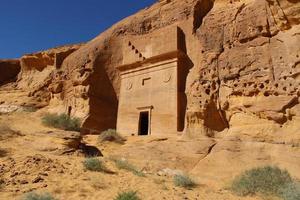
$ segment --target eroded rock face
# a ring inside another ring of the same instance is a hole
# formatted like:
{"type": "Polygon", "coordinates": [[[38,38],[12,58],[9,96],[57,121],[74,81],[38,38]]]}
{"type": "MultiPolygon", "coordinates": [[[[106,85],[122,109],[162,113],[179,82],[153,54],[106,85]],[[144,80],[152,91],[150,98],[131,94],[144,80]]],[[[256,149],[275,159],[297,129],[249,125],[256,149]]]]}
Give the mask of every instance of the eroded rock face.
{"type": "MultiPolygon", "coordinates": [[[[107,129],[116,127],[118,106],[120,87],[120,77],[119,72],[116,68],[123,64],[124,59],[122,53],[124,48],[129,48],[123,44],[125,40],[131,37],[144,38],[144,43],[150,43],[150,34],[155,31],[159,31],[161,28],[174,25],[179,22],[183,23],[187,20],[191,20],[188,25],[192,26],[193,22],[191,16],[193,6],[197,1],[190,0],[186,2],[178,1],[164,1],[157,3],[152,6],[141,11],[135,15],[123,20],[88,43],[75,52],[64,61],[62,68],[67,75],[67,80],[65,81],[62,94],[64,110],[71,110],[71,114],[84,118],[83,128],[85,133],[98,133],[107,129]]],[[[163,33],[168,34],[168,32],[163,33]]]]}
{"type": "Polygon", "coordinates": [[[300,44],[299,34],[300,30],[300,2],[286,1],[265,1],[257,0],[255,1],[236,1],[229,4],[215,2],[215,6],[205,18],[202,25],[196,30],[201,47],[198,52],[201,58],[199,65],[193,68],[190,77],[195,76],[189,79],[191,84],[187,86],[188,101],[187,120],[187,127],[196,130],[212,134],[231,126],[230,120],[235,114],[242,113],[256,116],[258,124],[260,119],[267,119],[276,124],[283,124],[294,118],[287,111],[299,104],[299,62],[300,46],[294,44],[300,44]]]}
{"type": "MultiPolygon", "coordinates": [[[[295,133],[300,129],[299,125],[300,44],[300,2],[294,0],[187,0],[162,0],[130,17],[121,21],[86,44],[65,47],[25,56],[21,58],[21,65],[22,69],[18,80],[18,88],[30,88],[29,96],[33,97],[38,101],[47,103],[49,111],[56,112],[65,112],[83,119],[83,133],[98,133],[109,128],[115,128],[116,124],[120,90],[120,76],[117,67],[123,64],[125,59],[122,53],[124,48],[129,48],[123,43],[130,38],[134,38],[142,43],[151,45],[152,33],[169,34],[164,28],[175,26],[181,30],[184,36],[183,48],[190,61],[182,66],[189,72],[182,87],[186,94],[186,105],[181,111],[185,117],[185,132],[194,136],[205,135],[212,136],[218,133],[245,128],[258,133],[266,132],[266,126],[269,132],[279,132],[285,129],[295,133]],[[264,125],[259,127],[261,121],[264,125]]],[[[142,58],[147,56],[146,49],[136,44],[136,50],[142,58]]]]}
{"type": "Polygon", "coordinates": [[[15,81],[17,76],[20,71],[20,64],[19,60],[0,60],[0,85],[10,82],[11,82],[15,81]]]}
{"type": "MultiPolygon", "coordinates": [[[[17,90],[28,93],[27,96],[31,99],[29,104],[36,107],[43,107],[48,105],[51,98],[51,91],[58,92],[60,87],[61,82],[60,79],[57,83],[57,74],[61,74],[61,65],[64,59],[76,50],[82,45],[80,44],[76,45],[72,45],[59,47],[44,51],[31,54],[25,55],[20,58],[20,63],[21,69],[16,82],[16,85],[9,90],[17,90]]],[[[22,102],[22,104],[28,104],[28,100],[27,102],[22,102]]]]}

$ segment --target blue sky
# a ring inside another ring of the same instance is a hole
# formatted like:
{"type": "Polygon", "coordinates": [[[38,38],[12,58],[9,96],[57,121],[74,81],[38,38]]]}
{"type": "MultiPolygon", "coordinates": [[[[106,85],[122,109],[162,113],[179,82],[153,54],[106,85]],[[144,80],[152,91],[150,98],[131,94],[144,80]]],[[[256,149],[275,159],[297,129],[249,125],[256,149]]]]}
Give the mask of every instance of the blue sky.
{"type": "Polygon", "coordinates": [[[0,59],[7,58],[17,58],[22,55],[50,48],[61,45],[75,43],[84,42],[92,39],[109,27],[120,20],[156,2],[156,0],[49,0],[0,0],[0,59]]]}

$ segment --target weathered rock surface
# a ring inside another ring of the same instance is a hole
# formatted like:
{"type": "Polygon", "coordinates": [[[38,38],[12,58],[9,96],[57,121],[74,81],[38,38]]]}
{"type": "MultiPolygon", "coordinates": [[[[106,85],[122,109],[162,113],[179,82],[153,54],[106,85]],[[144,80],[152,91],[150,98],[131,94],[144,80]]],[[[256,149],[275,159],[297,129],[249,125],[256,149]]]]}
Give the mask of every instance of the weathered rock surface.
{"type": "Polygon", "coordinates": [[[21,69],[19,60],[0,60],[0,85],[4,84],[5,83],[16,81],[17,76],[21,69]]]}
{"type": "MultiPolygon", "coordinates": [[[[43,126],[40,121],[40,116],[39,112],[29,113],[18,112],[0,116],[0,124],[6,124],[15,130],[20,130],[22,136],[10,131],[5,133],[13,136],[0,141],[0,177],[1,187],[0,199],[15,199],[22,198],[25,193],[35,190],[47,191],[60,199],[104,199],[113,199],[121,191],[131,188],[138,190],[142,199],[205,199],[222,200],[226,199],[235,200],[261,200],[266,198],[258,196],[241,197],[233,194],[227,189],[233,179],[243,171],[257,166],[274,165],[286,170],[296,179],[300,179],[300,138],[295,134],[277,133],[260,135],[243,127],[238,131],[230,134],[222,133],[213,138],[204,137],[191,140],[172,136],[127,137],[125,144],[111,143],[99,143],[99,135],[87,135],[83,138],[85,145],[80,149],[86,152],[57,155],[56,147],[64,150],[71,149],[75,146],[73,140],[77,140],[79,133],[60,131],[43,126]],[[100,159],[106,168],[116,173],[96,173],[85,170],[83,163],[85,153],[93,156],[98,148],[105,156],[100,159]],[[191,191],[174,186],[173,175],[182,173],[190,175],[200,185],[191,191]],[[118,168],[112,158],[125,158],[132,165],[146,174],[146,178],[141,178],[130,172],[118,168]]],[[[238,130],[238,126],[234,124],[233,129],[238,130]]],[[[236,121],[240,118],[235,115],[236,121]]],[[[263,125],[262,121],[269,121],[265,119],[260,121],[263,125]]],[[[248,122],[252,123],[249,116],[248,122]]],[[[4,133],[0,131],[0,136],[4,133]]]]}
{"type": "MultiPolygon", "coordinates": [[[[291,116],[289,110],[294,108],[299,102],[299,62],[300,46],[294,44],[300,44],[299,34],[300,30],[300,5],[298,1],[267,1],[255,0],[253,1],[236,1],[230,4],[218,4],[216,0],[215,5],[208,15],[204,18],[202,26],[197,29],[197,35],[201,47],[198,52],[202,54],[199,65],[192,69],[187,90],[188,97],[187,126],[197,130],[202,129],[203,125],[213,131],[221,131],[226,128],[231,128],[233,116],[244,114],[257,117],[255,126],[265,119],[269,119],[269,124],[283,124],[295,120],[296,116],[291,116]]],[[[247,122],[239,121],[246,126],[247,122]]]]}
{"type": "Polygon", "coordinates": [[[10,104],[26,106],[40,107],[44,107],[48,105],[51,98],[51,94],[48,88],[50,84],[54,85],[59,83],[55,83],[55,71],[59,71],[59,70],[64,59],[80,47],[82,44],[72,45],[59,47],[48,50],[26,55],[22,56],[19,60],[8,60],[0,61],[0,68],[1,72],[0,79],[0,85],[7,82],[15,81],[14,83],[10,83],[3,86],[0,90],[2,96],[1,100],[10,104]]]}
{"type": "MultiPolygon", "coordinates": [[[[0,174],[6,174],[6,179],[4,179],[4,184],[5,182],[6,187],[22,188],[22,192],[26,193],[33,190],[28,188],[43,188],[48,186],[43,184],[44,180],[50,179],[49,177],[57,175],[62,175],[67,168],[56,159],[52,159],[46,156],[40,154],[36,154],[20,159],[22,160],[17,160],[13,158],[6,158],[4,162],[0,163],[0,174]]],[[[20,192],[20,189],[14,191],[16,192],[20,192]]]]}
{"type": "MultiPolygon", "coordinates": [[[[129,38],[136,38],[146,43],[151,40],[151,33],[158,32],[162,34],[169,34],[162,28],[176,26],[181,29],[185,37],[185,46],[186,52],[193,66],[186,66],[189,70],[185,87],[187,103],[185,114],[185,132],[190,136],[208,135],[213,136],[220,132],[224,133],[233,134],[238,130],[245,130],[253,132],[257,135],[268,133],[289,132],[294,135],[299,133],[300,127],[299,103],[300,45],[300,2],[296,0],[185,0],[160,1],[130,17],[121,21],[86,44],[64,47],[21,57],[21,71],[17,83],[17,88],[28,91],[28,95],[37,101],[33,104],[47,105],[50,112],[68,112],[83,119],[83,131],[89,133],[102,131],[116,126],[118,103],[120,87],[120,77],[117,68],[125,62],[122,53],[124,48],[128,48],[123,42],[129,38]]],[[[140,54],[145,54],[141,49],[140,54]]]]}

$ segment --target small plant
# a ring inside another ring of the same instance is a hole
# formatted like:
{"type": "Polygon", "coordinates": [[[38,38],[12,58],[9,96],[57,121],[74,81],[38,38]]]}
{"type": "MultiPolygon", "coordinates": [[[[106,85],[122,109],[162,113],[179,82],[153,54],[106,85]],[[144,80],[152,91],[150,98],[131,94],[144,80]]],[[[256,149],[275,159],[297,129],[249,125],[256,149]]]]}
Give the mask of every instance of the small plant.
{"type": "Polygon", "coordinates": [[[124,143],[125,139],[121,136],[120,135],[116,130],[112,129],[108,129],[108,130],[102,132],[99,136],[99,141],[102,142],[107,141],[111,142],[122,143],[120,144],[124,143]]]}
{"type": "Polygon", "coordinates": [[[179,175],[175,175],[173,179],[173,181],[175,185],[175,186],[179,187],[188,188],[192,188],[196,186],[196,184],[189,176],[185,175],[181,175],[177,174],[179,175]]]}
{"type": "Polygon", "coordinates": [[[81,123],[79,118],[73,118],[65,114],[59,114],[61,115],[55,114],[46,114],[42,119],[42,123],[47,126],[56,128],[68,131],[80,131],[80,125],[81,123]]]}
{"type": "Polygon", "coordinates": [[[134,175],[142,177],[145,177],[145,174],[141,171],[137,169],[134,165],[130,164],[127,160],[121,159],[113,159],[113,160],[115,163],[117,167],[117,168],[126,170],[132,172],[134,175]]]}
{"type": "Polygon", "coordinates": [[[290,175],[286,170],[282,170],[277,167],[267,166],[263,167],[256,168],[246,171],[239,176],[235,178],[231,186],[231,190],[238,195],[242,196],[260,194],[270,196],[268,195],[275,196],[281,196],[281,189],[292,183],[292,179],[290,175]]]}
{"type": "Polygon", "coordinates": [[[92,171],[98,171],[96,172],[106,171],[106,168],[102,162],[103,161],[98,160],[100,159],[94,158],[86,158],[84,162],[83,163],[84,166],[87,170],[92,171]]]}
{"type": "Polygon", "coordinates": [[[140,200],[140,198],[138,196],[136,191],[129,191],[127,192],[123,192],[118,194],[116,198],[113,200],[140,200]]]}
{"type": "Polygon", "coordinates": [[[25,194],[25,196],[21,199],[24,200],[55,200],[54,196],[53,198],[49,193],[43,193],[39,194],[34,192],[32,192],[25,194]]]}
{"type": "Polygon", "coordinates": [[[280,194],[281,192],[280,197],[284,200],[300,200],[300,182],[293,182],[289,184],[288,184],[284,187],[281,189],[280,194]]]}

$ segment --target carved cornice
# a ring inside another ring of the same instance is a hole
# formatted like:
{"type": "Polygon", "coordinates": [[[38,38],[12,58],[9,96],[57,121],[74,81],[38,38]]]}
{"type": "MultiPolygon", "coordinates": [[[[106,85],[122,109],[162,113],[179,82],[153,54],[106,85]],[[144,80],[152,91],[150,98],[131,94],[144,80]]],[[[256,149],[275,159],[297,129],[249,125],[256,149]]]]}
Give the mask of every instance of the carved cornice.
{"type": "Polygon", "coordinates": [[[177,51],[174,51],[163,54],[156,56],[151,57],[146,59],[142,61],[138,61],[133,63],[119,66],[116,68],[120,71],[123,72],[141,67],[145,67],[147,65],[165,61],[175,59],[177,58],[178,60],[181,59],[188,59],[188,56],[183,52],[179,50],[175,50],[177,51]]]}

